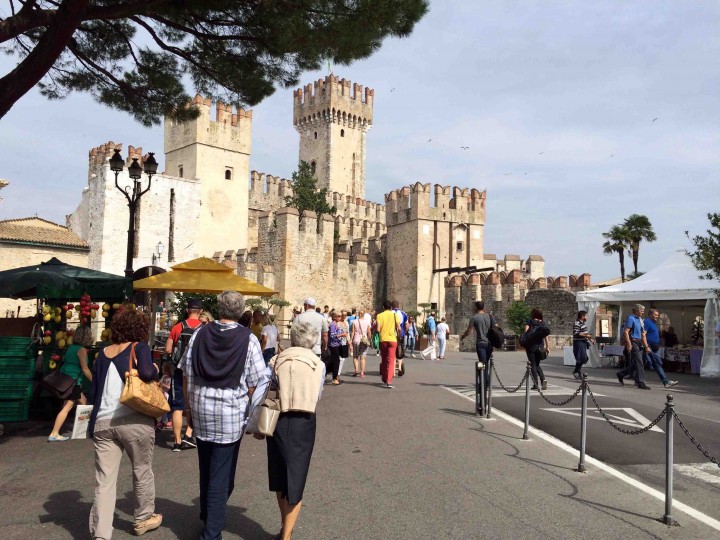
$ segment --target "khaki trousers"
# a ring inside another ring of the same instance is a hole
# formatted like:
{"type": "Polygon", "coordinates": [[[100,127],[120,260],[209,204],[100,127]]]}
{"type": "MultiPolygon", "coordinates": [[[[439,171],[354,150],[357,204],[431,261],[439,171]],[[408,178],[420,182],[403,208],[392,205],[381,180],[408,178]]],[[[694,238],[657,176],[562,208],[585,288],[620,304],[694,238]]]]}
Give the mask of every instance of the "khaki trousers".
{"type": "Polygon", "coordinates": [[[115,508],[117,479],[123,452],[126,451],[131,462],[133,473],[133,489],[136,501],[134,516],[136,522],[150,517],[155,511],[155,486],[152,465],[155,435],[154,426],[146,423],[130,423],[111,427],[99,426],[101,430],[96,429],[94,435],[96,481],[94,500],[89,519],[89,528],[92,539],[110,540],[112,536],[114,512],[115,508]]]}

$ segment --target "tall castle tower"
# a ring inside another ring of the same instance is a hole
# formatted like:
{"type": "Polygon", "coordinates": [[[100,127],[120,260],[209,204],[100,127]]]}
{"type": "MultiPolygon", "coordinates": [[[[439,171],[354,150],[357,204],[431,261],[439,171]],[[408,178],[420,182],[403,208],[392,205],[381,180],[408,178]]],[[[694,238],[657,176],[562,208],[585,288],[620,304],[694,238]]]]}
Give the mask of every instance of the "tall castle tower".
{"type": "Polygon", "coordinates": [[[200,182],[200,214],[198,222],[184,225],[198,229],[196,251],[210,257],[217,251],[225,251],[229,245],[245,248],[247,244],[248,218],[248,197],[249,159],[251,151],[251,137],[252,111],[237,110],[233,112],[232,106],[217,102],[215,120],[211,119],[211,100],[197,95],[192,102],[200,109],[200,115],[197,119],[181,124],[166,120],[165,127],[164,147],[166,162],[166,175],[184,178],[200,182]]]}
{"type": "Polygon", "coordinates": [[[448,275],[447,268],[475,266],[479,269],[484,265],[484,233],[486,192],[472,189],[417,183],[385,194],[387,234],[387,297],[398,300],[409,310],[422,303],[435,304],[434,309],[444,313],[444,278],[448,275]]]}
{"type": "Polygon", "coordinates": [[[374,90],[366,88],[358,84],[351,85],[351,81],[343,79],[339,80],[332,74],[294,92],[293,123],[300,136],[300,160],[310,163],[318,180],[318,187],[357,198],[365,199],[366,132],[372,126],[374,90]]]}

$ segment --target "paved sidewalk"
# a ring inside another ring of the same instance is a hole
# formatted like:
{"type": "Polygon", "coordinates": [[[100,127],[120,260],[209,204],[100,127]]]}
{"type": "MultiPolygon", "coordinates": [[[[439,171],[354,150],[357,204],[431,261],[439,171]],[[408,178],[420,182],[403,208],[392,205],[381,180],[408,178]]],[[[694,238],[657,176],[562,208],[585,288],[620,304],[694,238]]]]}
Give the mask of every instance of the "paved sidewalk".
{"type": "MultiPolygon", "coordinates": [[[[378,356],[368,358],[369,375],[363,380],[345,376],[346,385],[326,387],[319,409],[317,441],[301,515],[293,539],[476,538],[684,538],[712,538],[719,533],[682,514],[680,527],[669,528],[658,521],[664,509],[661,502],[592,467],[586,475],[575,472],[578,459],[539,439],[523,441],[517,427],[502,420],[486,420],[475,417],[472,403],[446,390],[443,386],[472,382],[472,356],[455,353],[441,364],[409,359],[407,373],[392,391],[380,387],[377,374],[378,356]]],[[[0,442],[0,525],[5,539],[41,538],[46,539],[87,538],[87,520],[92,498],[94,470],[91,441],[46,444],[49,425],[19,433],[11,431],[0,442]]],[[[147,535],[148,539],[197,538],[201,527],[197,515],[197,460],[194,450],[173,454],[168,447],[169,433],[163,433],[156,448],[154,469],[157,483],[157,510],[166,516],[162,529],[147,535]]],[[[279,515],[274,496],[267,489],[265,443],[248,438],[242,444],[235,491],[229,503],[229,521],[224,538],[266,539],[279,532],[279,515]]],[[[132,523],[131,471],[126,459],[121,468],[114,539],[131,537],[132,523]]]]}

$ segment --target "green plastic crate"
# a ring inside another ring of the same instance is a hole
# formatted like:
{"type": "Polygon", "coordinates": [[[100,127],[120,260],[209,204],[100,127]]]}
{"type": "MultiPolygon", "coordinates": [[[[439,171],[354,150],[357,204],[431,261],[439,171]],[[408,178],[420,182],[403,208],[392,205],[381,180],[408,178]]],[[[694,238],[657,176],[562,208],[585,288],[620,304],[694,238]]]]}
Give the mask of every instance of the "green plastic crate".
{"type": "Polygon", "coordinates": [[[20,400],[0,400],[0,422],[27,421],[29,416],[29,409],[30,399],[22,399],[20,400]]]}
{"type": "Polygon", "coordinates": [[[31,378],[34,374],[36,361],[34,356],[29,358],[21,356],[14,357],[0,357],[0,379],[26,379],[31,378]]]}
{"type": "Polygon", "coordinates": [[[0,357],[15,356],[26,356],[35,355],[36,351],[36,344],[29,338],[0,337],[0,357]]]}
{"type": "Polygon", "coordinates": [[[0,378],[0,400],[29,399],[32,394],[32,379],[24,379],[0,378]]]}

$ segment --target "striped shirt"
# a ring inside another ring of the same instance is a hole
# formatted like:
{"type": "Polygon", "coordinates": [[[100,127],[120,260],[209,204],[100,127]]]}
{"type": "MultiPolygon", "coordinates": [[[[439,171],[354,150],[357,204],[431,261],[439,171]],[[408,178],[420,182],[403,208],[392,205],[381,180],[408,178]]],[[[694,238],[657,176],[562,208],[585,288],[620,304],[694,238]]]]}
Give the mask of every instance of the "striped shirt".
{"type": "Polygon", "coordinates": [[[573,325],[573,341],[588,341],[588,338],[584,336],[580,336],[580,334],[584,334],[588,333],[588,329],[586,324],[584,321],[576,320],[573,325]]]}
{"type": "MultiPolygon", "coordinates": [[[[254,335],[250,335],[245,366],[237,388],[213,388],[195,384],[192,366],[192,356],[193,342],[198,333],[194,333],[188,345],[187,350],[178,367],[187,379],[187,392],[193,419],[194,434],[201,440],[220,444],[231,443],[241,439],[247,420],[246,414],[248,409],[248,388],[263,386],[270,380],[271,371],[264,361],[259,341],[254,335]]],[[[235,328],[239,323],[221,323],[217,321],[210,324],[217,324],[225,328],[235,328]]]]}

